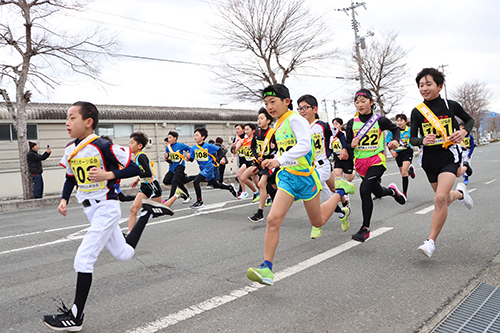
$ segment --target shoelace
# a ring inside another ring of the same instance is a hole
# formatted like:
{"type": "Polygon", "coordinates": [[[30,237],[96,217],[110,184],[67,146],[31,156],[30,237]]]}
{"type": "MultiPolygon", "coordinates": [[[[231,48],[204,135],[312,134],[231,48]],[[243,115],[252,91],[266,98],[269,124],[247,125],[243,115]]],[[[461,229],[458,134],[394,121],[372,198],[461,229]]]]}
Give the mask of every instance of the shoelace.
{"type": "Polygon", "coordinates": [[[71,318],[74,318],[72,311],[66,307],[63,301],[61,301],[62,307],[58,307],[58,311],[62,313],[62,314],[71,318]]]}

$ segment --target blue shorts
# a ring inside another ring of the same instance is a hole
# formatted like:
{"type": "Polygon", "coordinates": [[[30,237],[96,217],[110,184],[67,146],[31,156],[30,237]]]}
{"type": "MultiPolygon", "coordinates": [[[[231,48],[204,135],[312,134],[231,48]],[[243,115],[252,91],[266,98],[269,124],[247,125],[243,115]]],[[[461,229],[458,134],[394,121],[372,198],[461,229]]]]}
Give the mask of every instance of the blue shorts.
{"type": "Polygon", "coordinates": [[[215,171],[214,167],[209,167],[202,169],[200,172],[201,175],[204,176],[207,181],[209,181],[215,178],[215,171]]]}
{"type": "Polygon", "coordinates": [[[319,178],[318,172],[314,169],[311,175],[307,176],[308,177],[302,176],[294,175],[287,171],[287,170],[283,168],[276,174],[277,182],[277,187],[287,193],[293,197],[295,201],[303,200],[306,201],[313,199],[322,189],[321,182],[319,178]]]}

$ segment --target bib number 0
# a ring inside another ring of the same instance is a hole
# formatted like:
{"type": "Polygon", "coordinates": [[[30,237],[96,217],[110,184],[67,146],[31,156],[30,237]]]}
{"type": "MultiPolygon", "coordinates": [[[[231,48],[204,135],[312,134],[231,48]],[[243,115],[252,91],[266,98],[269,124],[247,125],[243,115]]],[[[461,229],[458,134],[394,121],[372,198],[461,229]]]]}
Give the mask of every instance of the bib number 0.
{"type": "Polygon", "coordinates": [[[95,183],[90,181],[88,176],[88,172],[94,167],[99,168],[101,167],[100,163],[99,158],[94,156],[94,157],[79,158],[75,158],[70,161],[71,167],[72,170],[78,185],[79,190],[84,192],[88,192],[100,189],[103,189],[105,185],[103,181],[95,183]]]}

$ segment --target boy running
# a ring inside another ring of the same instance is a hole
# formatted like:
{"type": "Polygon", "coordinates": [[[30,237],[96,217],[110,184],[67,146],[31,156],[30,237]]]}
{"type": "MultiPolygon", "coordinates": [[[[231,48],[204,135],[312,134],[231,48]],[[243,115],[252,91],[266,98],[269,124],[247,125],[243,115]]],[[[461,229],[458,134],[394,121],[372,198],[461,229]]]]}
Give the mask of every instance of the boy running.
{"type": "Polygon", "coordinates": [[[381,178],[386,169],[386,158],[384,153],[383,136],[383,131],[387,130],[391,131],[393,135],[393,139],[388,145],[389,149],[394,149],[399,145],[400,137],[400,132],[397,126],[388,119],[373,112],[374,102],[370,91],[366,89],[361,89],[355,95],[355,105],[359,114],[349,121],[346,126],[347,143],[351,146],[354,151],[354,160],[356,172],[361,176],[362,180],[359,189],[362,207],[363,223],[359,231],[351,237],[354,241],[364,242],[369,238],[370,234],[369,228],[373,211],[373,201],[371,195],[372,192],[376,197],[393,196],[396,201],[402,205],[406,203],[406,197],[399,191],[394,183],[390,184],[388,188],[382,187],[380,183],[381,178]]]}
{"type": "MultiPolygon", "coordinates": [[[[162,189],[156,177],[153,163],[143,151],[148,142],[148,137],[143,132],[135,132],[130,135],[129,146],[131,152],[134,156],[133,162],[140,168],[140,175],[130,184],[131,188],[135,188],[140,182],[140,188],[139,192],[136,196],[134,201],[130,208],[130,212],[128,226],[128,234],[134,228],[137,218],[137,214],[140,209],[144,199],[151,199],[159,203],[162,203],[161,194],[162,196],[162,189]]],[[[186,195],[179,190],[176,194],[165,203],[166,206],[170,207],[180,195],[186,199],[186,195]]]]}
{"type": "MultiPolygon", "coordinates": [[[[471,164],[471,158],[476,145],[473,136],[469,132],[464,138],[464,139],[461,144],[462,154],[462,163],[466,165],[466,166],[470,166],[471,164]]],[[[469,175],[466,171],[463,175],[464,180],[464,184],[467,185],[469,184],[469,177],[472,173],[473,172],[469,171],[469,175]]],[[[465,129],[465,125],[463,122],[459,124],[460,130],[465,129]]]]}
{"type": "MultiPolygon", "coordinates": [[[[264,159],[272,159],[277,151],[276,144],[272,130],[270,126],[274,119],[272,117],[265,108],[261,108],[258,113],[258,128],[252,141],[251,145],[251,149],[253,156],[256,156],[256,159],[250,167],[243,173],[242,178],[246,180],[250,177],[258,173],[260,177],[258,184],[260,194],[259,199],[259,207],[256,213],[252,216],[248,217],[251,222],[259,222],[264,219],[263,210],[268,199],[268,182],[275,185],[275,180],[276,170],[271,170],[268,168],[262,168],[261,164],[264,159]]],[[[274,196],[275,192],[271,194],[274,196]]]]}
{"type": "MultiPolygon", "coordinates": [[[[318,172],[323,189],[320,194],[321,201],[325,201],[334,195],[338,199],[335,211],[340,218],[342,230],[347,231],[349,227],[348,217],[350,213],[349,207],[339,208],[338,203],[342,198],[345,202],[344,196],[346,192],[353,194],[355,191],[355,185],[340,178],[336,183],[329,158],[332,153],[330,142],[338,136],[344,147],[346,146],[345,135],[336,129],[334,134],[328,124],[319,120],[317,99],[311,95],[303,95],[297,100],[299,113],[307,120],[310,126],[312,135],[314,153],[315,153],[314,161],[315,167],[318,172]],[[336,192],[336,185],[340,188],[336,192]]],[[[315,239],[322,235],[322,228],[318,228],[313,226],[311,232],[311,238],[315,239]]]]}
{"type": "Polygon", "coordinates": [[[281,167],[277,175],[278,190],[268,215],[264,247],[264,261],[259,268],[249,268],[246,275],[250,280],[267,285],[274,285],[273,263],[275,252],[279,242],[279,229],[289,209],[294,201],[302,200],[311,224],[318,228],[322,227],[333,213],[336,206],[333,201],[334,197],[321,204],[319,194],[322,187],[318,174],[313,165],[314,153],[311,142],[311,132],[308,122],[298,114],[291,111],[292,106],[288,89],[283,84],[275,84],[263,89],[263,96],[266,108],[270,115],[277,119],[275,126],[275,137],[278,148],[278,157],[274,159],[267,159],[262,162],[262,167],[272,169],[281,167]]]}
{"type": "Polygon", "coordinates": [[[84,206],[84,211],[90,223],[90,227],[84,237],[75,257],[74,267],[77,274],[76,293],[73,305],[69,310],[64,304],[59,308],[60,314],[44,316],[43,321],[48,327],[56,331],[81,331],[84,317],[84,309],[91,285],[94,265],[100,252],[106,246],[110,253],[119,261],[128,261],[134,254],[136,246],[146,225],[150,218],[166,214],[173,215],[172,210],[164,205],[150,200],[144,200],[142,207],[145,211],[140,217],[135,227],[126,239],[122,235],[119,223],[121,216],[121,212],[114,186],[117,179],[133,177],[140,173],[139,167],[130,160],[131,154],[129,149],[115,145],[106,139],[100,138],[93,133],[98,123],[98,111],[94,104],[86,102],[76,102],[67,111],[66,127],[70,137],[75,139],[65,149],[60,165],[66,168],[66,178],[58,211],[62,216],[67,216],[67,203],[75,186],[79,187],[75,198],[84,206]],[[119,170],[119,164],[124,168],[119,170]]]}
{"type": "MultiPolygon", "coordinates": [[[[351,149],[346,149],[346,146],[342,146],[339,138],[340,134],[334,138],[331,144],[333,152],[334,160],[334,171],[335,177],[340,178],[345,178],[347,181],[352,182],[355,176],[354,171],[354,157],[351,149]]],[[[333,127],[340,131],[345,136],[343,121],[341,118],[335,118],[332,122],[333,127]]]]}
{"type": "Polygon", "coordinates": [[[444,100],[439,96],[445,81],[444,74],[433,68],[425,68],[416,76],[416,82],[424,101],[411,111],[411,144],[415,146],[422,146],[422,167],[435,194],[434,199],[434,209],[431,219],[431,230],[429,236],[417,250],[430,258],[434,252],[437,238],[445,223],[448,213],[448,207],[454,200],[460,200],[468,210],[472,209],[473,201],[467,192],[466,186],[462,183],[457,184],[456,191],[451,191],[456,177],[462,176],[464,172],[472,173],[466,164],[460,167],[460,152],[457,146],[471,131],[474,125],[474,120],[456,101],[444,100]],[[458,129],[458,123],[455,116],[465,122],[464,129],[458,129]]]}
{"type": "Polygon", "coordinates": [[[201,190],[200,182],[207,181],[209,185],[213,186],[215,188],[224,189],[230,191],[233,196],[237,198],[237,194],[233,184],[227,185],[223,183],[217,183],[215,175],[215,168],[217,159],[216,155],[222,153],[219,147],[204,142],[208,134],[206,128],[197,128],[194,132],[194,137],[195,145],[190,150],[190,155],[189,159],[192,163],[195,159],[198,163],[200,171],[199,175],[188,177],[188,181],[194,180],[193,182],[197,198],[196,202],[189,208],[196,209],[204,207],[201,190]]]}
{"type": "MultiPolygon", "coordinates": [[[[244,127],[245,138],[239,141],[236,146],[235,150],[241,152],[244,157],[241,161],[240,167],[237,172],[237,177],[240,184],[242,188],[242,192],[238,195],[238,199],[244,199],[249,196],[246,190],[247,185],[252,191],[254,193],[253,198],[253,202],[258,202],[260,194],[257,189],[255,185],[259,184],[258,183],[258,176],[252,173],[251,174],[251,180],[243,178],[243,174],[253,165],[255,157],[252,152],[251,147],[252,141],[256,130],[255,125],[251,123],[246,123],[244,127]]],[[[234,160],[234,155],[230,161],[233,162],[234,160]]]]}
{"type": "Polygon", "coordinates": [[[183,204],[187,204],[192,200],[187,189],[184,185],[186,183],[185,164],[185,158],[184,153],[190,152],[190,147],[186,144],[177,142],[179,136],[176,131],[170,131],[167,136],[168,140],[165,149],[165,159],[169,165],[169,170],[164,177],[163,182],[166,185],[171,185],[170,195],[169,198],[173,197],[176,193],[177,187],[185,194],[183,204]]]}
{"type": "MultiPolygon", "coordinates": [[[[408,176],[410,176],[413,180],[415,177],[414,167],[412,164],[413,154],[413,150],[412,146],[410,142],[410,130],[406,123],[408,123],[407,118],[405,114],[400,114],[396,115],[396,124],[400,130],[401,139],[397,148],[389,150],[391,154],[395,159],[400,171],[402,178],[402,185],[403,193],[407,198],[408,185],[409,181],[408,176]]],[[[386,137],[386,143],[392,142],[393,138],[392,132],[389,132],[386,137]]]]}

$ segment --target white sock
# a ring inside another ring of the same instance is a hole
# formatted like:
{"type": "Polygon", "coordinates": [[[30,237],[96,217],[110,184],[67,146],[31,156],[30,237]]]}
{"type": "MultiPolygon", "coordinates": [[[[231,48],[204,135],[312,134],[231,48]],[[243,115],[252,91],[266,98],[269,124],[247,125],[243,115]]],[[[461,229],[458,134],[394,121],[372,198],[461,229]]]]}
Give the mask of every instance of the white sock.
{"type": "Polygon", "coordinates": [[[73,304],[72,308],[71,310],[74,317],[77,318],[78,310],[76,304],[73,304]]]}

